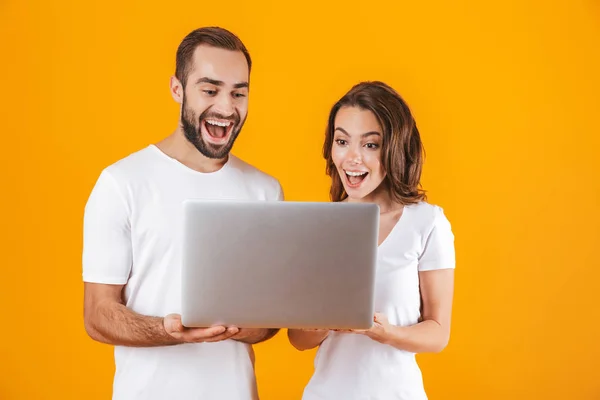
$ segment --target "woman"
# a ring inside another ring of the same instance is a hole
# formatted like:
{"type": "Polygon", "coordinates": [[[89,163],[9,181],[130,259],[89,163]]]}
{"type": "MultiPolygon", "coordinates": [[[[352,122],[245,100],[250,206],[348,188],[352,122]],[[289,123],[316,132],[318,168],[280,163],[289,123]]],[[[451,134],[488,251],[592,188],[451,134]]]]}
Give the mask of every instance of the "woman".
{"type": "Polygon", "coordinates": [[[404,399],[409,400],[426,399],[421,372],[415,360],[415,353],[440,352],[447,344],[449,339],[455,268],[454,238],[450,224],[440,207],[426,203],[426,194],[419,188],[424,153],[419,133],[409,108],[395,90],[382,82],[364,82],[355,86],[335,104],[330,113],[323,153],[332,182],[330,194],[332,201],[371,202],[379,204],[380,212],[375,302],[374,326],[368,330],[333,331],[323,330],[288,330],[288,337],[293,346],[302,351],[319,346],[315,362],[315,371],[304,391],[303,400],[324,399],[404,399]]]}

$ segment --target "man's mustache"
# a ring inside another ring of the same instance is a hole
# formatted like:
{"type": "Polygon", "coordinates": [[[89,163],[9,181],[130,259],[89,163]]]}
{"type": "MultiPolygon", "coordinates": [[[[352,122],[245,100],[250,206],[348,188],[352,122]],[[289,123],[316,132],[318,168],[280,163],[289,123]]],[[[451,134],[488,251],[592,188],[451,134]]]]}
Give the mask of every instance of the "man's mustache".
{"type": "Polygon", "coordinates": [[[209,114],[204,114],[200,115],[199,119],[200,121],[204,119],[215,119],[233,122],[235,124],[239,123],[239,117],[235,114],[228,117],[226,117],[216,113],[207,113],[209,114]]]}

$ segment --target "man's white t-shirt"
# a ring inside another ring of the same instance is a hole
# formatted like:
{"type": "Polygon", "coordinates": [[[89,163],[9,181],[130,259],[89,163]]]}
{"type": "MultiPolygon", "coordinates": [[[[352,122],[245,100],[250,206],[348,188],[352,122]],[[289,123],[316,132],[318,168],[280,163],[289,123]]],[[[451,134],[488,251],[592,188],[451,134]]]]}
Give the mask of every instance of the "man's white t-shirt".
{"type": "MultiPolygon", "coordinates": [[[[315,371],[304,392],[303,400],[422,400],[427,399],[420,369],[413,354],[375,341],[364,335],[353,333],[341,333],[332,331],[318,349],[315,359],[315,371]]],[[[403,326],[413,325],[419,322],[421,305],[419,283],[419,271],[455,268],[454,237],[448,220],[440,207],[421,202],[415,205],[406,206],[400,219],[378,249],[375,294],[375,311],[386,314],[391,324],[403,326]]]]}
{"type": "MultiPolygon", "coordinates": [[[[272,201],[283,200],[282,188],[277,180],[232,155],[221,169],[212,173],[201,173],[191,169],[162,152],[158,147],[151,145],[105,168],[100,175],[85,206],[83,254],[83,281],[88,282],[125,285],[124,298],[127,307],[142,315],[163,317],[171,313],[181,313],[181,245],[182,202],[188,198],[272,201]]],[[[116,369],[113,387],[113,400],[216,399],[248,400],[257,398],[252,346],[233,340],[214,343],[204,343],[142,348],[117,346],[114,353],[116,369]]]]}

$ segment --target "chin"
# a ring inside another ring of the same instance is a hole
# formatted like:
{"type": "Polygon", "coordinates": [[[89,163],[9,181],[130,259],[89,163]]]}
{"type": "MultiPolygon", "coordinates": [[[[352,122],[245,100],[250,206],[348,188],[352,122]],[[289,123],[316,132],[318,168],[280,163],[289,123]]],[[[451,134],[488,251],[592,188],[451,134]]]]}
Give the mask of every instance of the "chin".
{"type": "Polygon", "coordinates": [[[349,199],[356,200],[361,200],[368,196],[369,192],[371,191],[363,190],[349,189],[345,188],[346,193],[349,199]]]}

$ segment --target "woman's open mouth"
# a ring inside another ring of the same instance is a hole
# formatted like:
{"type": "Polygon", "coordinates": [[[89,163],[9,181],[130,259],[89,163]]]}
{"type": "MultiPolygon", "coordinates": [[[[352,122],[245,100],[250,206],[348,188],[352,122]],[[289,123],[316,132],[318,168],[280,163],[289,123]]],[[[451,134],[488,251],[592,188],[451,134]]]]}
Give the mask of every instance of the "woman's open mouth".
{"type": "Polygon", "coordinates": [[[344,170],[344,174],[346,178],[347,185],[352,188],[359,188],[362,183],[369,173],[365,171],[352,171],[344,170]]]}

